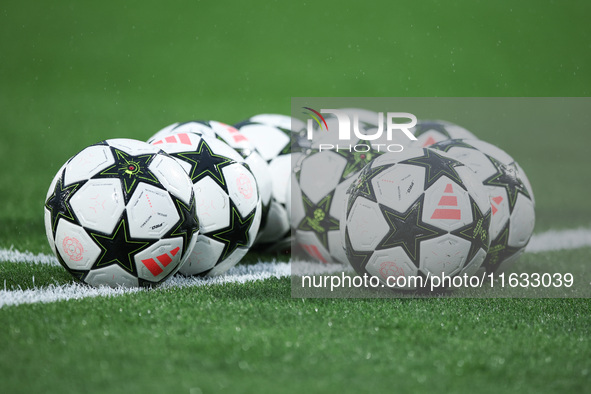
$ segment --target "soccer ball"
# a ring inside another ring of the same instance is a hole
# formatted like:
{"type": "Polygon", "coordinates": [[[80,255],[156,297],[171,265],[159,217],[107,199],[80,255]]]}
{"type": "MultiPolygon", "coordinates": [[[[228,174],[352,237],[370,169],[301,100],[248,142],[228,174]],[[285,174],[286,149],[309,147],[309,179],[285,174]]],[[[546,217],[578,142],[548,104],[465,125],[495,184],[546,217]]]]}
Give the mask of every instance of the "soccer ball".
{"type": "Polygon", "coordinates": [[[477,139],[477,137],[465,128],[447,121],[437,120],[419,120],[414,128],[409,129],[417,139],[416,141],[412,141],[406,145],[413,147],[428,147],[438,142],[453,139],[477,139]]]}
{"type": "Polygon", "coordinates": [[[216,138],[224,142],[236,151],[242,157],[236,161],[242,161],[247,164],[255,177],[262,206],[262,220],[265,221],[269,211],[272,193],[272,181],[267,162],[262,158],[250,142],[246,136],[241,133],[235,128],[225,123],[213,121],[191,121],[172,124],[160,130],[149,139],[148,144],[161,139],[166,141],[166,138],[172,135],[182,133],[190,133],[207,136],[211,138],[216,138]]]}
{"type": "Polygon", "coordinates": [[[347,190],[360,170],[374,158],[381,154],[374,150],[357,152],[353,149],[349,150],[345,149],[337,151],[330,150],[316,151],[300,160],[295,167],[292,182],[294,200],[292,202],[292,220],[296,241],[307,254],[315,260],[323,263],[336,262],[347,264],[347,258],[340,237],[339,225],[347,190]]]}
{"type": "Polygon", "coordinates": [[[291,131],[291,118],[280,115],[265,114],[256,116],[234,125],[252,144],[263,159],[267,161],[272,183],[272,196],[269,210],[266,220],[262,223],[260,233],[256,243],[262,244],[276,242],[284,238],[288,235],[290,228],[289,216],[285,207],[287,196],[288,184],[290,180],[292,147],[295,143],[291,131]]]}
{"type": "Polygon", "coordinates": [[[290,130],[289,134],[291,141],[291,152],[297,152],[307,147],[306,138],[306,125],[300,120],[287,115],[277,114],[259,114],[239,123],[239,125],[247,123],[256,123],[271,126],[285,130],[290,130]]]}
{"type": "Polygon", "coordinates": [[[189,175],[193,186],[198,214],[200,218],[200,233],[193,251],[179,271],[182,275],[220,275],[240,261],[252,245],[258,231],[261,219],[261,204],[254,175],[241,161],[241,157],[230,147],[223,142],[205,135],[190,133],[180,133],[166,136],[163,140],[152,141],[152,145],[159,147],[176,159],[189,175]]]}
{"type": "Polygon", "coordinates": [[[491,238],[491,245],[483,265],[487,272],[492,272],[505,269],[521,255],[533,232],[535,221],[535,202],[531,185],[524,171],[514,159],[501,149],[489,143],[479,140],[449,140],[433,144],[431,148],[443,151],[472,169],[478,179],[484,186],[489,194],[492,211],[491,238]]]}
{"type": "MultiPolygon", "coordinates": [[[[354,135],[349,141],[340,141],[337,134],[338,120],[333,116],[327,116],[325,120],[328,126],[326,131],[315,127],[313,131],[313,138],[310,142],[310,147],[299,160],[291,160],[294,164],[294,172],[292,176],[292,225],[297,244],[314,260],[324,263],[334,262],[347,264],[347,258],[340,237],[339,225],[347,189],[363,167],[372,160],[386,151],[377,147],[387,145],[386,135],[374,141],[361,140],[354,135]],[[322,150],[321,145],[337,147],[339,149],[322,150]]],[[[373,119],[376,123],[378,116],[370,111],[352,108],[342,110],[359,115],[361,133],[372,133],[375,125],[368,123],[373,119]]]]}
{"type": "Polygon", "coordinates": [[[78,280],[94,286],[100,285],[133,287],[155,285],[165,280],[176,272],[189,256],[197,239],[199,224],[191,181],[181,166],[171,157],[158,148],[144,142],[127,139],[111,139],[89,146],[67,161],[58,172],[50,185],[45,202],[45,225],[48,241],[59,262],[78,280]]]}
{"type": "Polygon", "coordinates": [[[252,117],[243,122],[247,122],[263,124],[289,130],[296,131],[305,127],[303,122],[295,118],[286,115],[280,114],[260,114],[252,117]]]}
{"type": "MultiPolygon", "coordinates": [[[[341,240],[345,246],[348,259],[357,273],[375,276],[388,286],[389,280],[404,276],[449,276],[474,274],[484,260],[490,243],[489,232],[491,217],[491,208],[486,191],[468,168],[444,153],[426,148],[409,148],[399,153],[390,153],[379,156],[364,168],[348,190],[348,197],[341,223],[341,240]]],[[[399,289],[412,289],[416,287],[416,281],[399,284],[399,289]]]]}

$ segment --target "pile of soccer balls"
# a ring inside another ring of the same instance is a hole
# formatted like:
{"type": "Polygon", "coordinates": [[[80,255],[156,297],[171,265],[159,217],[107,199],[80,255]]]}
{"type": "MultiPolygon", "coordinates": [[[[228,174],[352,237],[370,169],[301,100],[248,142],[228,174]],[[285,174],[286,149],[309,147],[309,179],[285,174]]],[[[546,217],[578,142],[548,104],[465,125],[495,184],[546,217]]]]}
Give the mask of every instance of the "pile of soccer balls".
{"type": "MultiPolygon", "coordinates": [[[[503,270],[522,253],[532,234],[535,220],[533,191],[523,169],[503,150],[479,139],[462,127],[443,121],[419,121],[411,131],[417,140],[400,141],[405,149],[396,153],[384,153],[374,141],[357,140],[342,149],[318,149],[319,145],[312,143],[305,156],[293,167],[292,223],[297,243],[309,258],[324,263],[350,264],[358,274],[377,277],[385,286],[391,278],[413,276],[427,278],[444,274],[450,277],[503,270]]],[[[375,135],[376,115],[364,118],[365,134],[375,135]]],[[[330,133],[318,139],[325,143],[330,133]]],[[[414,281],[402,289],[412,289],[414,281]]],[[[326,146],[337,146],[337,140],[326,146]]]]}
{"type": "MultiPolygon", "coordinates": [[[[252,247],[289,246],[290,229],[296,250],[319,262],[349,264],[360,274],[367,274],[385,281],[391,276],[475,274],[480,268],[492,272],[516,259],[529,241],[534,226],[534,201],[531,187],[521,167],[504,151],[483,141],[461,127],[442,121],[421,121],[411,130],[417,140],[405,142],[401,153],[384,153],[376,149],[319,150],[319,142],[305,139],[304,123],[285,115],[257,115],[233,126],[214,121],[194,121],[172,124],[156,133],[145,142],[128,139],[103,140],[82,150],[63,165],[51,183],[45,202],[45,223],[48,240],[60,263],[78,280],[94,286],[154,286],[175,274],[209,276],[220,275],[239,262],[252,247]]],[[[377,114],[360,110],[364,132],[370,135],[376,126],[377,114]]],[[[318,134],[322,143],[334,138],[334,134],[318,134]]],[[[350,144],[372,145],[358,138],[350,144]]],[[[337,120],[328,118],[329,128],[337,120]]]]}
{"type": "Polygon", "coordinates": [[[159,131],[145,142],[128,139],[110,139],[87,147],[67,161],[58,172],[48,190],[45,206],[45,224],[48,240],[59,261],[74,277],[89,285],[128,286],[151,286],[162,282],[177,272],[183,275],[219,275],[238,263],[254,244],[270,245],[288,238],[290,229],[286,203],[291,161],[291,117],[279,115],[257,115],[233,127],[216,121],[195,121],[173,124],[159,131]]]}

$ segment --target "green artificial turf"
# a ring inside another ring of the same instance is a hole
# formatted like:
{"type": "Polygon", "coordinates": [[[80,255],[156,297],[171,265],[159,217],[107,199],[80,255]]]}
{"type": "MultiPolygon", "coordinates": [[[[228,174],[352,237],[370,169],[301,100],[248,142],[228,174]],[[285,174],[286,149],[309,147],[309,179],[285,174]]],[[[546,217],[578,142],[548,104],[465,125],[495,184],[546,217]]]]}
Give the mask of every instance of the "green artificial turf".
{"type": "MultiPolygon", "coordinates": [[[[416,291],[402,291],[388,288],[389,284],[376,281],[372,282],[368,280],[365,286],[361,277],[354,281],[355,273],[349,270],[344,273],[319,274],[315,277],[304,272],[299,276],[292,275],[292,297],[317,298],[426,298],[434,297],[455,298],[585,298],[591,297],[591,275],[589,271],[589,257],[591,249],[587,247],[574,249],[522,254],[517,261],[501,271],[490,273],[479,272],[473,280],[466,276],[460,276],[454,283],[448,275],[443,280],[441,275],[435,275],[437,281],[413,282],[407,276],[408,283],[421,283],[416,291]]],[[[297,269],[293,272],[302,273],[301,269],[297,269]]]]}
{"type": "MultiPolygon", "coordinates": [[[[290,113],[290,97],[331,96],[584,96],[590,93],[591,82],[589,41],[591,33],[585,18],[591,6],[581,1],[564,6],[545,1],[485,3],[401,2],[352,3],[330,2],[314,5],[296,2],[285,5],[265,2],[221,4],[207,1],[188,4],[173,1],[164,4],[147,2],[81,4],[59,1],[48,3],[5,1],[0,8],[0,113],[0,183],[2,190],[0,246],[48,252],[42,228],[42,207],[49,183],[62,164],[83,148],[102,139],[125,137],[145,140],[162,127],[175,122],[193,119],[215,119],[232,124],[260,112],[290,113]]],[[[589,225],[590,209],[584,198],[589,192],[588,183],[579,178],[588,164],[590,138],[586,128],[562,130],[559,113],[547,129],[525,129],[517,133],[491,125],[467,124],[480,137],[505,148],[522,164],[531,179],[539,202],[538,221],[542,228],[589,225]]],[[[492,120],[503,116],[492,113],[492,120]]]]}
{"type": "MultiPolygon", "coordinates": [[[[169,123],[194,119],[215,119],[231,124],[258,113],[289,113],[291,97],[372,97],[589,96],[591,89],[591,30],[588,23],[589,2],[512,1],[286,2],[145,1],[84,3],[59,0],[48,2],[10,0],[0,4],[0,247],[50,253],[43,226],[43,203],[51,179],[66,160],[88,145],[104,139],[123,137],[144,140],[169,123]]],[[[585,392],[591,382],[589,301],[585,299],[292,299],[289,277],[258,282],[148,291],[112,298],[94,298],[0,308],[0,392],[32,392],[278,392],[585,392]]],[[[590,128],[563,129],[560,113],[544,128],[525,126],[517,131],[500,127],[503,113],[491,113],[483,125],[468,114],[459,119],[480,137],[504,148],[524,167],[533,186],[537,205],[537,231],[590,226],[589,178],[590,128]]],[[[28,288],[72,281],[60,267],[0,262],[0,289],[28,288]]],[[[535,266],[588,261],[589,249],[522,256],[523,269],[532,270],[535,266]]],[[[260,251],[247,257],[247,264],[275,257],[260,251]]],[[[540,107],[539,114],[549,117],[549,110],[540,107]]]]}
{"type": "MultiPolygon", "coordinates": [[[[554,251],[539,253],[524,253],[516,263],[507,268],[502,282],[498,272],[494,277],[493,285],[491,289],[491,279],[487,274],[482,289],[473,290],[467,289],[451,291],[445,295],[451,297],[459,296],[464,297],[577,297],[590,297],[589,283],[591,283],[591,276],[588,271],[588,259],[591,249],[587,248],[554,251]],[[559,284],[558,279],[545,279],[547,285],[539,284],[534,288],[533,274],[545,274],[551,275],[560,274],[563,281],[560,286],[553,286],[559,284]],[[515,275],[526,273],[532,285],[526,286],[525,278],[520,282],[515,275]],[[572,275],[567,282],[564,275],[568,273],[572,275]],[[510,285],[509,277],[513,278],[510,285]]],[[[9,290],[44,288],[52,285],[56,286],[77,283],[61,266],[40,264],[5,262],[0,261],[0,285],[9,290]]],[[[393,292],[386,289],[376,293],[375,289],[365,289],[355,286],[330,289],[330,279],[324,288],[299,288],[290,294],[296,297],[395,297],[418,297],[416,293],[400,292],[393,292]]],[[[262,253],[251,252],[240,264],[255,264],[265,258],[270,261],[271,257],[262,253]]],[[[285,261],[283,257],[275,256],[276,261],[285,261]]],[[[293,283],[302,286],[295,278],[293,283]]]]}
{"type": "Polygon", "coordinates": [[[6,262],[0,262],[0,286],[8,290],[27,289],[32,289],[38,287],[45,287],[51,285],[61,285],[75,282],[74,278],[61,266],[56,266],[33,264],[6,262]]]}
{"type": "Polygon", "coordinates": [[[4,392],[185,392],[198,387],[204,392],[300,392],[304,390],[338,392],[401,391],[426,392],[441,391],[478,392],[581,392],[588,386],[590,372],[589,303],[584,299],[523,300],[509,299],[421,299],[367,300],[291,299],[289,295],[290,281],[286,278],[240,284],[143,292],[121,297],[74,300],[49,304],[24,305],[3,310],[0,333],[3,343],[0,367],[3,372],[2,386],[4,392]]]}

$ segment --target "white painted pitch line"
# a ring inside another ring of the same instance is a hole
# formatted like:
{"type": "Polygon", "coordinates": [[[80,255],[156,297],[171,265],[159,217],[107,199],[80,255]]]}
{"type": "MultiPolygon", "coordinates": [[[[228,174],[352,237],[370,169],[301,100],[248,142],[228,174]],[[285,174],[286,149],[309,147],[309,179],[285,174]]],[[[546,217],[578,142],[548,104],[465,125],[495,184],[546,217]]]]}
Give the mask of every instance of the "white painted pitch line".
{"type": "Polygon", "coordinates": [[[551,230],[538,234],[534,234],[526,248],[525,253],[537,253],[551,251],[574,249],[591,246],[591,229],[581,228],[576,229],[562,230],[551,230]]]}
{"type": "MultiPolygon", "coordinates": [[[[76,283],[59,286],[51,285],[47,287],[23,290],[0,290],[0,308],[7,306],[41,302],[45,303],[63,300],[102,296],[115,296],[147,290],[134,288],[110,288],[106,287],[94,288],[76,283]]],[[[290,263],[261,262],[253,265],[240,265],[232,268],[225,275],[212,278],[184,277],[176,276],[168,280],[159,288],[174,288],[223,284],[228,283],[242,283],[289,276],[291,272],[290,263]]],[[[580,228],[571,230],[549,231],[534,235],[526,249],[526,253],[536,253],[585,247],[591,246],[591,229],[580,228]]],[[[11,248],[9,249],[0,249],[0,261],[40,264],[60,265],[54,256],[42,254],[34,254],[30,252],[21,252],[11,248]]],[[[313,274],[333,273],[342,271],[343,266],[338,264],[323,265],[312,262],[299,262],[298,266],[306,265],[306,272],[313,274]]]]}
{"type": "MultiPolygon", "coordinates": [[[[526,249],[525,253],[536,253],[567,249],[574,249],[589,246],[591,246],[591,229],[582,228],[577,229],[561,230],[551,230],[541,233],[533,235],[526,249]]],[[[60,264],[55,256],[41,253],[35,254],[27,251],[21,252],[12,247],[9,249],[0,249],[0,261],[19,263],[45,264],[50,265],[59,266],[60,264]]]]}
{"type": "MultiPolygon", "coordinates": [[[[93,288],[82,284],[75,283],[58,286],[52,285],[47,287],[22,290],[0,290],[0,307],[41,302],[45,303],[73,299],[80,299],[88,297],[107,296],[107,297],[133,293],[147,290],[138,288],[111,288],[104,286],[93,288]]],[[[227,283],[242,283],[265,280],[271,278],[280,278],[290,276],[291,272],[291,267],[289,263],[269,262],[260,262],[253,265],[244,265],[233,267],[224,275],[211,278],[174,276],[162,284],[159,288],[173,288],[196,287],[208,285],[219,285],[227,283]]],[[[337,272],[342,270],[342,265],[338,264],[322,265],[315,263],[304,263],[314,273],[320,273],[337,272]]]]}
{"type": "Polygon", "coordinates": [[[101,296],[114,296],[133,293],[145,290],[138,288],[113,288],[103,287],[95,288],[81,284],[75,283],[59,286],[51,285],[46,287],[22,290],[0,290],[0,309],[5,306],[25,304],[38,303],[38,302],[47,303],[63,300],[78,299],[101,296]]]}
{"type": "Polygon", "coordinates": [[[59,266],[60,265],[57,259],[54,255],[50,255],[41,253],[35,254],[28,251],[20,252],[12,247],[9,249],[0,249],[0,261],[6,262],[19,263],[25,263],[42,264],[59,266]]]}
{"type": "MultiPolygon", "coordinates": [[[[58,286],[52,285],[47,287],[22,290],[0,290],[0,309],[4,306],[41,302],[45,303],[73,299],[79,299],[89,297],[105,296],[109,297],[145,291],[147,289],[135,288],[111,288],[104,286],[96,288],[76,283],[58,286]]],[[[242,283],[267,279],[274,277],[280,278],[290,275],[290,267],[288,263],[269,262],[246,266],[233,267],[226,275],[212,278],[205,278],[174,276],[158,288],[175,288],[210,285],[229,283],[242,283]]]]}

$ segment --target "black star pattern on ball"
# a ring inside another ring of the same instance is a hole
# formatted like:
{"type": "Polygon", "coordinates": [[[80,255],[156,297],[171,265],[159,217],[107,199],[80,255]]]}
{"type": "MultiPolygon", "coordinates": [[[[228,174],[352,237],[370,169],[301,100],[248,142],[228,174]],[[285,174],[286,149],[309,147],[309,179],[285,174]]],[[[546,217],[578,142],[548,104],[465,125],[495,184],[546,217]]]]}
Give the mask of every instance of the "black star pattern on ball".
{"type": "Polygon", "coordinates": [[[150,246],[153,241],[137,239],[133,239],[129,233],[127,222],[124,214],[112,234],[108,235],[101,233],[87,230],[90,235],[102,251],[91,269],[96,269],[115,264],[118,265],[135,276],[137,276],[137,268],[134,261],[134,255],[150,246]]]}
{"type": "MultiPolygon", "coordinates": [[[[346,159],[347,163],[341,175],[340,181],[347,179],[348,177],[364,168],[366,164],[382,153],[370,149],[366,152],[361,152],[344,150],[340,150],[336,153],[342,156],[346,159]]],[[[360,141],[356,144],[364,144],[371,147],[371,144],[367,141],[360,141]]]]}
{"type": "Polygon", "coordinates": [[[183,238],[183,257],[189,245],[195,233],[199,232],[199,222],[196,214],[195,203],[195,198],[192,197],[189,205],[186,204],[181,200],[175,196],[171,195],[171,196],[174,201],[180,216],[177,226],[174,228],[165,236],[166,238],[180,236],[183,238]]]}
{"type": "Polygon", "coordinates": [[[430,149],[434,149],[442,151],[447,152],[453,148],[464,148],[476,150],[478,149],[461,139],[450,139],[448,140],[441,141],[429,146],[430,149]]]}
{"type": "Polygon", "coordinates": [[[210,132],[212,136],[216,134],[215,133],[209,121],[197,120],[193,120],[189,121],[179,122],[171,129],[170,128],[168,135],[172,135],[178,133],[183,133],[194,134],[200,136],[207,135],[208,132],[210,132]],[[202,127],[197,126],[199,125],[206,127],[205,131],[202,127]],[[197,129],[194,128],[196,125],[197,129]]]}
{"type": "Polygon", "coordinates": [[[149,168],[151,162],[156,154],[147,154],[135,156],[127,153],[116,148],[111,147],[115,163],[91,178],[118,178],[122,181],[124,198],[126,204],[128,203],[135,190],[140,182],[144,182],[162,189],[162,187],[159,181],[149,168]]]}
{"type": "Polygon", "coordinates": [[[275,127],[282,132],[288,137],[289,137],[289,143],[285,145],[279,154],[280,155],[286,155],[291,153],[292,151],[292,146],[294,142],[295,137],[291,132],[289,129],[285,129],[280,127],[275,127]]]}
{"type": "Polygon", "coordinates": [[[433,150],[427,148],[423,148],[424,155],[422,156],[410,159],[400,162],[400,164],[409,164],[425,167],[425,176],[424,189],[426,190],[443,176],[445,176],[452,180],[465,190],[467,190],[461,178],[454,167],[463,166],[461,162],[442,155],[433,150]]]}
{"type": "Polygon", "coordinates": [[[68,269],[68,270],[72,276],[74,276],[75,279],[83,283],[85,283],[84,281],[86,277],[90,271],[88,270],[80,270],[68,269]]]}
{"type": "MultiPolygon", "coordinates": [[[[174,130],[188,124],[192,124],[197,123],[205,126],[213,130],[213,129],[209,121],[199,120],[194,120],[190,121],[180,122],[172,129],[174,130]]],[[[201,133],[197,133],[195,134],[201,135],[201,133]]]]}
{"type": "Polygon", "coordinates": [[[253,209],[246,217],[242,217],[234,203],[230,199],[230,211],[231,213],[229,226],[223,229],[207,234],[208,235],[224,244],[224,249],[218,262],[224,260],[238,248],[248,248],[250,245],[249,231],[254,221],[256,214],[256,209],[253,209]]]}
{"type": "Polygon", "coordinates": [[[522,248],[516,247],[508,246],[509,228],[509,220],[507,222],[499,234],[496,239],[492,240],[486,257],[482,265],[488,273],[496,271],[503,261],[510,257],[519,251],[522,248]]]}
{"type": "Polygon", "coordinates": [[[245,126],[254,125],[260,125],[265,126],[270,128],[274,128],[280,131],[288,137],[289,141],[282,149],[277,155],[284,155],[292,153],[292,146],[297,147],[297,137],[296,133],[292,133],[291,130],[276,126],[257,122],[254,122],[249,120],[245,120],[234,125],[233,127],[239,130],[245,126]]]}
{"type": "Polygon", "coordinates": [[[261,123],[254,122],[249,120],[245,120],[243,121],[242,121],[233,125],[233,127],[239,130],[243,127],[250,125],[258,125],[261,123]]]}
{"type": "Polygon", "coordinates": [[[244,159],[248,158],[252,153],[254,151],[245,147],[238,146],[231,141],[229,141],[218,134],[216,132],[216,139],[230,146],[244,159]]]}
{"type": "Polygon", "coordinates": [[[420,260],[420,243],[425,240],[431,239],[447,233],[447,232],[436,227],[423,222],[421,218],[423,209],[424,193],[420,198],[416,200],[412,206],[403,213],[398,212],[384,205],[379,204],[382,213],[389,227],[389,231],[377,246],[376,250],[387,249],[399,246],[403,248],[409,257],[418,268],[420,260]]]}
{"type": "Polygon", "coordinates": [[[334,191],[323,198],[315,205],[305,194],[302,194],[302,199],[305,211],[305,216],[298,225],[298,229],[302,231],[309,231],[313,232],[324,247],[328,250],[328,232],[330,231],[339,230],[339,221],[329,214],[330,209],[334,193],[334,191]]]}
{"type": "Polygon", "coordinates": [[[429,131],[433,130],[438,132],[445,136],[447,139],[451,139],[451,137],[445,126],[438,122],[422,121],[417,123],[415,127],[414,135],[417,137],[429,131]]]}
{"type": "Polygon", "coordinates": [[[355,201],[358,197],[363,197],[373,202],[377,202],[376,196],[372,184],[372,179],[380,173],[386,168],[390,168],[387,166],[380,166],[373,168],[370,166],[366,166],[360,173],[358,177],[348,188],[347,193],[349,196],[347,200],[347,209],[346,214],[348,216],[355,201]]]}
{"type": "Polygon", "coordinates": [[[73,223],[77,222],[70,204],[70,200],[74,194],[86,181],[77,182],[64,187],[65,170],[58,180],[52,193],[46,201],[45,205],[51,214],[51,226],[53,237],[55,235],[59,219],[62,218],[73,223]]]}
{"type": "Polygon", "coordinates": [[[358,274],[362,275],[365,271],[365,268],[369,259],[373,253],[373,251],[356,251],[353,246],[351,242],[349,232],[349,228],[347,228],[345,232],[345,249],[348,261],[358,274]]]}
{"type": "Polygon", "coordinates": [[[193,183],[194,184],[208,175],[213,180],[227,193],[228,191],[224,176],[222,170],[222,168],[236,162],[235,161],[225,156],[215,154],[205,140],[201,138],[195,152],[184,152],[171,154],[173,156],[185,161],[191,165],[188,173],[193,183]]]}
{"type": "Polygon", "coordinates": [[[530,199],[532,199],[523,181],[520,176],[520,172],[515,162],[506,165],[492,157],[487,155],[488,158],[494,166],[496,170],[495,174],[483,181],[484,186],[493,186],[505,188],[508,196],[510,213],[511,211],[512,213],[519,193],[530,199]]]}
{"type": "Polygon", "coordinates": [[[62,267],[72,275],[79,281],[83,283],[84,283],[84,279],[87,274],[88,274],[89,270],[78,270],[70,268],[63,259],[60,253],[56,253],[55,255],[58,261],[62,267]]]}
{"type": "Polygon", "coordinates": [[[480,208],[470,195],[470,201],[472,213],[472,222],[450,233],[470,242],[470,248],[466,262],[467,265],[474,257],[480,249],[481,249],[487,252],[490,244],[490,238],[489,229],[491,221],[491,209],[489,208],[484,215],[480,208]]]}

